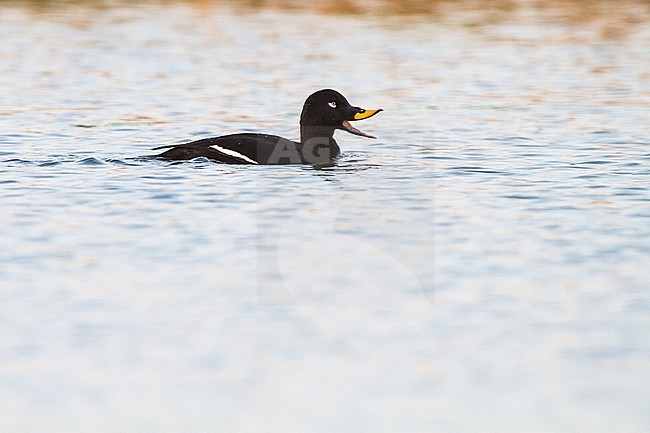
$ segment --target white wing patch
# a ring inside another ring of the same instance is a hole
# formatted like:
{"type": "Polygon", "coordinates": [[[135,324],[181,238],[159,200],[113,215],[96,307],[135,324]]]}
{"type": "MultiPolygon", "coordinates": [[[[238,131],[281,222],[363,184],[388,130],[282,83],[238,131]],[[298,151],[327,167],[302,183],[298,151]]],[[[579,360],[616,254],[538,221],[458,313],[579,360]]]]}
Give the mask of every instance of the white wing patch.
{"type": "Polygon", "coordinates": [[[229,149],[216,145],[213,145],[209,147],[211,147],[218,151],[230,156],[234,157],[246,162],[254,164],[258,164],[258,162],[240,153],[233,150],[229,149]]]}

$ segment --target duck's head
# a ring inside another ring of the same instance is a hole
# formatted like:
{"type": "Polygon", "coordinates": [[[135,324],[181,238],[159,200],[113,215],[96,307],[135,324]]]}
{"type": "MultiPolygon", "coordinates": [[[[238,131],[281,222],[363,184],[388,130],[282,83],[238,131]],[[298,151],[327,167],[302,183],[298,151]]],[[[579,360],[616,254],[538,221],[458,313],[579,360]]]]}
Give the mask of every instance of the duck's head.
{"type": "Polygon", "coordinates": [[[348,132],[352,134],[369,138],[377,138],[359,130],[350,124],[351,121],[361,120],[369,118],[384,110],[380,109],[368,110],[357,107],[351,105],[343,95],[336,91],[331,89],[324,89],[316,92],[309,96],[305,102],[301,115],[300,121],[301,131],[301,141],[305,142],[311,138],[316,137],[326,137],[331,138],[336,129],[340,129],[348,132]]]}

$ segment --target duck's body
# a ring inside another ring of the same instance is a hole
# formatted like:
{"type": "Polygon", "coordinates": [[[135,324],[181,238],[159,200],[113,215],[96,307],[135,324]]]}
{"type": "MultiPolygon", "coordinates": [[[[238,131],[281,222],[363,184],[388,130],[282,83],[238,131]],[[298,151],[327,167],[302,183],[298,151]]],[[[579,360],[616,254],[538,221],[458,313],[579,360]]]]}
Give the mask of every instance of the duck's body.
{"type": "Polygon", "coordinates": [[[187,160],[203,157],[216,161],[233,164],[320,164],[330,162],[340,154],[340,148],[333,137],[335,129],[343,129],[353,134],[373,138],[350,125],[348,121],[367,119],[382,110],[366,110],[351,106],[341,94],[333,90],[325,89],[312,94],[305,102],[300,120],[301,132],[301,141],[297,142],[273,135],[254,133],[241,133],[203,139],[179,145],[158,146],[155,150],[170,148],[156,157],[174,160],[187,160]]]}
{"type": "Polygon", "coordinates": [[[253,133],[241,133],[203,139],[179,145],[167,146],[171,148],[156,156],[173,160],[188,160],[200,157],[231,164],[315,164],[324,163],[332,160],[340,154],[340,148],[332,137],[327,144],[315,146],[308,150],[302,143],[297,142],[273,135],[253,133]]]}

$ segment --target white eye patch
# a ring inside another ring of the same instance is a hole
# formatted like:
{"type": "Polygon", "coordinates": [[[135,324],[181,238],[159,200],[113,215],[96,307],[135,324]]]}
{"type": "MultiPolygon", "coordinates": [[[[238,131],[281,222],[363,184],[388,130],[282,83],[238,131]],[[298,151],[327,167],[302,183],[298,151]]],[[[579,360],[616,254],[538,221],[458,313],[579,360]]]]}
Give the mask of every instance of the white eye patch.
{"type": "Polygon", "coordinates": [[[337,103],[333,101],[331,102],[328,103],[328,104],[331,108],[335,108],[337,107],[337,103]]]}

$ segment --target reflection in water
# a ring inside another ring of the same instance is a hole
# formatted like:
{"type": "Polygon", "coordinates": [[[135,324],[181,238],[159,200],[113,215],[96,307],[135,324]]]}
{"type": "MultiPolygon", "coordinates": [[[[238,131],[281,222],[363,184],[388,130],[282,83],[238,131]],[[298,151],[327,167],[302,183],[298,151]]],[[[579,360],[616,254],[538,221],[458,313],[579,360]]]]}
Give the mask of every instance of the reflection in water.
{"type": "Polygon", "coordinates": [[[0,431],[135,431],[260,431],[421,432],[452,431],[643,431],[647,424],[647,310],[649,217],[647,104],[650,80],[646,2],[478,2],[469,1],[197,2],[5,2],[0,2],[0,221],[0,405],[0,431]],[[373,142],[337,133],[343,156],[329,167],[257,167],[220,165],[204,159],[175,163],[149,158],[152,147],[241,131],[267,132],[296,139],[299,108],[309,92],[324,87],[337,88],[354,100],[387,109],[372,127],[379,139],[373,142]]]}

